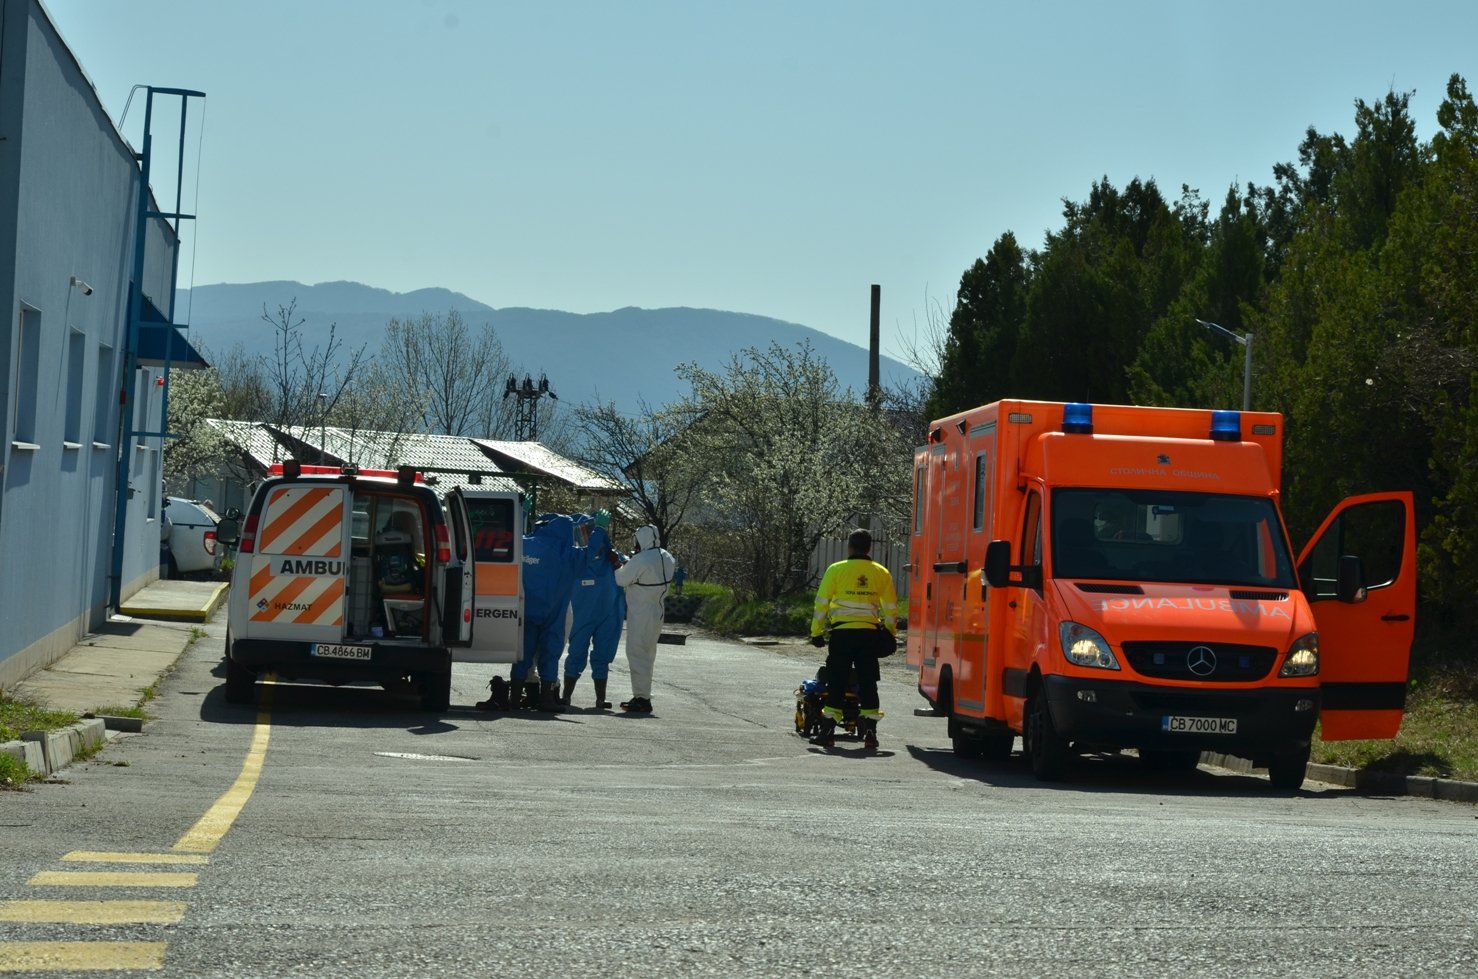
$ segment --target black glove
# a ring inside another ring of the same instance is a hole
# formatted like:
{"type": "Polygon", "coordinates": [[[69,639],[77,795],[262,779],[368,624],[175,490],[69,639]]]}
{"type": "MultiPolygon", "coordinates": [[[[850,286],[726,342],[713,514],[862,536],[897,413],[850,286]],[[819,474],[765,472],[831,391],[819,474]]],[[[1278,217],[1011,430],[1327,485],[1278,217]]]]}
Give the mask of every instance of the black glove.
{"type": "Polygon", "coordinates": [[[824,635],[816,635],[811,637],[810,641],[813,646],[821,648],[826,646],[826,640],[824,635]]]}

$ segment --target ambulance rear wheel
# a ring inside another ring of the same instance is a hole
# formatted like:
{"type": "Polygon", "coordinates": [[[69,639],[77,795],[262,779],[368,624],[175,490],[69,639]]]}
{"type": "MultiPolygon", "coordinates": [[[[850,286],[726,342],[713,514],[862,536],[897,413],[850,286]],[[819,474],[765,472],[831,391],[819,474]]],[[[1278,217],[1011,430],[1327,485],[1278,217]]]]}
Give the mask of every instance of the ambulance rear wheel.
{"type": "Polygon", "coordinates": [[[254,701],[256,675],[238,663],[230,656],[231,640],[228,632],[225,644],[226,648],[225,663],[226,678],[224,694],[226,702],[232,704],[249,704],[254,701]]]}
{"type": "Polygon", "coordinates": [[[1015,736],[1009,732],[981,736],[981,757],[990,762],[999,763],[1009,760],[1014,748],[1015,736]]]}
{"type": "Polygon", "coordinates": [[[444,712],[450,707],[451,683],[451,672],[442,673],[421,673],[417,678],[422,710],[433,712],[444,712]]]}
{"type": "Polygon", "coordinates": [[[1057,734],[1043,693],[1039,691],[1029,699],[1026,709],[1025,730],[1025,750],[1035,776],[1042,781],[1059,781],[1066,772],[1071,757],[1068,741],[1057,734]]]}

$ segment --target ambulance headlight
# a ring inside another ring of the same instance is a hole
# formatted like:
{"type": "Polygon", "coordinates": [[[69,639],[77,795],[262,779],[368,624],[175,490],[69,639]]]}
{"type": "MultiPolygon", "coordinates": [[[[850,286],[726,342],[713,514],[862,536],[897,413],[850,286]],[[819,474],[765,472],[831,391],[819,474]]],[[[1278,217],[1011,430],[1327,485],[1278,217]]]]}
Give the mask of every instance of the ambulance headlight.
{"type": "Polygon", "coordinates": [[[1070,662],[1080,666],[1113,670],[1119,670],[1120,666],[1107,641],[1093,629],[1075,622],[1065,621],[1059,624],[1059,636],[1063,653],[1070,662]]]}
{"type": "Polygon", "coordinates": [[[1291,646],[1279,673],[1279,677],[1316,676],[1319,671],[1319,646],[1317,633],[1308,633],[1295,641],[1291,646]]]}

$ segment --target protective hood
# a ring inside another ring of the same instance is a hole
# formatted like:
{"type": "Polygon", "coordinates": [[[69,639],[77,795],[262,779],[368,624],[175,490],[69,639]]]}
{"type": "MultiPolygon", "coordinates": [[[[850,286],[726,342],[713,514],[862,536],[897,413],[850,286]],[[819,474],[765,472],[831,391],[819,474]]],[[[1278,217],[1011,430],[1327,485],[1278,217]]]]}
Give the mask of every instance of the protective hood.
{"type": "Polygon", "coordinates": [[[659,548],[659,536],[657,528],[651,524],[635,529],[635,540],[638,547],[645,551],[659,548]]]}

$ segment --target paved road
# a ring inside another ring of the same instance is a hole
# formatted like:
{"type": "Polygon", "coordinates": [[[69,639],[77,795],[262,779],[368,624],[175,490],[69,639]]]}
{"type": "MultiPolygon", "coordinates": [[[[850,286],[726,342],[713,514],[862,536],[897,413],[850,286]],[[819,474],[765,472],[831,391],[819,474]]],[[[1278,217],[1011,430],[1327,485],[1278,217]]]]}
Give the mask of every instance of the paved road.
{"type": "MultiPolygon", "coordinates": [[[[1311,783],[1294,796],[1271,793],[1264,778],[1205,770],[1181,776],[1147,775],[1130,759],[1092,759],[1065,785],[1036,784],[1019,758],[998,769],[953,758],[940,720],[911,716],[919,701],[901,661],[887,664],[881,754],[815,751],[793,734],[793,690],[817,662],[810,647],[760,648],[700,639],[660,648],[652,718],[591,713],[486,715],[459,706],[439,717],[416,712],[414,698],[367,688],[276,687],[260,712],[223,703],[219,659],[222,623],[218,615],[165,683],[147,734],[119,739],[60,783],[0,796],[0,964],[22,951],[115,965],[133,955],[168,976],[730,976],[1471,975],[1478,942],[1478,809],[1430,800],[1366,798],[1311,783]],[[67,904],[81,901],[74,918],[105,913],[163,920],[114,924],[50,922],[67,904]]],[[[458,667],[452,703],[467,706],[483,696],[486,668],[458,667]]],[[[593,700],[587,680],[576,703],[593,700]]]]}

